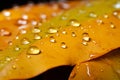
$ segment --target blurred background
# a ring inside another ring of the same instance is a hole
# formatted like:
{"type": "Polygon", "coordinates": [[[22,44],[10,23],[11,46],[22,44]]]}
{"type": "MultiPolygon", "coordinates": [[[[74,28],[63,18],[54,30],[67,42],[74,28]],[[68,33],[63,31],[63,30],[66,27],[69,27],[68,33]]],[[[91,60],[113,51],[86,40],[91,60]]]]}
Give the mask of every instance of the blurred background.
{"type": "MultiPolygon", "coordinates": [[[[0,0],[0,11],[4,9],[13,7],[15,5],[23,5],[31,2],[35,3],[44,2],[57,1],[61,1],[59,0],[0,0]]],[[[62,1],[64,0],[60,0],[62,1]]]]}

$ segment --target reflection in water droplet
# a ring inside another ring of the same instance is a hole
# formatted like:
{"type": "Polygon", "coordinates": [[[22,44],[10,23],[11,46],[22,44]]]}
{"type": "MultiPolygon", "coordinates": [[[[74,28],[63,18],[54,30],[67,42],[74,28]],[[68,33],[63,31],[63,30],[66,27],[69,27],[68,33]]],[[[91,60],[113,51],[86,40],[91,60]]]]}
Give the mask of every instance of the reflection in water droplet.
{"type": "Polygon", "coordinates": [[[50,42],[55,43],[56,41],[52,35],[50,38],[50,42]]]}
{"type": "Polygon", "coordinates": [[[35,34],[34,37],[35,40],[39,40],[43,38],[39,35],[39,34],[35,34]]]}
{"type": "Polygon", "coordinates": [[[34,33],[40,33],[42,31],[38,28],[35,28],[31,31],[34,33]]]}
{"type": "Polygon", "coordinates": [[[12,33],[4,29],[0,29],[0,36],[11,36],[12,33]]]}
{"type": "Polygon", "coordinates": [[[27,54],[32,55],[36,55],[41,53],[40,49],[38,47],[34,46],[30,46],[28,50],[27,49],[27,54]]]}
{"type": "Polygon", "coordinates": [[[24,38],[21,40],[21,43],[25,45],[30,43],[28,39],[24,38]]]}
{"type": "Polygon", "coordinates": [[[48,33],[53,34],[53,33],[57,33],[59,31],[56,29],[51,27],[50,29],[49,27],[48,33]]]}
{"type": "Polygon", "coordinates": [[[66,42],[62,42],[61,44],[61,48],[66,49],[67,47],[68,46],[64,43],[66,42]]]}
{"type": "Polygon", "coordinates": [[[86,36],[84,36],[83,39],[84,41],[89,42],[90,41],[90,37],[86,36]]]}
{"type": "Polygon", "coordinates": [[[71,19],[69,22],[70,25],[76,27],[78,27],[82,25],[75,19],[71,19]]]}

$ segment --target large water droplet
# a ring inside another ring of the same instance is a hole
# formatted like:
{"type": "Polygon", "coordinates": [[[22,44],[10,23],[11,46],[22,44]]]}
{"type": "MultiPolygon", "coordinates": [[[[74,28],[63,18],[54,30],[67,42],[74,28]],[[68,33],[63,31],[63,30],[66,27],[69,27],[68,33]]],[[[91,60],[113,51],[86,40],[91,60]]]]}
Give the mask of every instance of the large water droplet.
{"type": "Polygon", "coordinates": [[[31,42],[27,39],[25,38],[24,37],[21,41],[22,44],[26,45],[30,43],[31,42]]]}
{"type": "Polygon", "coordinates": [[[38,47],[34,46],[30,46],[28,50],[27,49],[27,54],[32,55],[37,55],[41,53],[41,51],[38,47]]]}
{"type": "Polygon", "coordinates": [[[82,25],[75,19],[71,19],[69,22],[70,25],[76,27],[78,27],[82,25]]]}
{"type": "Polygon", "coordinates": [[[58,30],[52,27],[48,29],[48,33],[53,34],[53,33],[57,33],[58,31],[58,30]]]}

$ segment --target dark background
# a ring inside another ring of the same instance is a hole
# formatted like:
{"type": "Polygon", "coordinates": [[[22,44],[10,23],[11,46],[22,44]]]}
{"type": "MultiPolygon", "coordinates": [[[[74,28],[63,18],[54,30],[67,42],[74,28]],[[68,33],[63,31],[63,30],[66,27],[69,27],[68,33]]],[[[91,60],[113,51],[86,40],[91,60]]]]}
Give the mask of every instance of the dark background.
{"type": "Polygon", "coordinates": [[[27,2],[32,2],[36,3],[41,2],[46,2],[55,1],[59,1],[57,0],[0,0],[0,10],[3,10],[4,9],[13,7],[13,5],[21,5],[29,3],[27,2]]]}
{"type": "MultiPolygon", "coordinates": [[[[42,74],[37,76],[30,79],[27,80],[68,80],[68,78],[72,69],[74,68],[70,66],[59,66],[61,67],[54,68],[45,72],[42,74]]],[[[0,0],[0,11],[4,9],[12,8],[14,5],[24,5],[30,2],[38,3],[40,2],[44,3],[42,2],[48,2],[48,3],[52,1],[61,1],[59,0],[0,0]]]]}

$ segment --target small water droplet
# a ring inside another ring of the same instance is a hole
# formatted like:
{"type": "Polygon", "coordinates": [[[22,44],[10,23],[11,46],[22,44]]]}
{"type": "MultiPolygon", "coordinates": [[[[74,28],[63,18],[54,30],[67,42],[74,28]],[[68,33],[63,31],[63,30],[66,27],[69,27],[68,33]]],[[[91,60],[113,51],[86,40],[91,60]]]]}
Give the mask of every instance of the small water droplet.
{"type": "Polygon", "coordinates": [[[84,41],[82,41],[82,44],[86,46],[88,45],[88,42],[84,41]]]}
{"type": "Polygon", "coordinates": [[[0,29],[0,36],[11,36],[12,33],[7,30],[3,29],[0,29]]]}
{"type": "Polygon", "coordinates": [[[38,28],[36,27],[31,31],[34,33],[40,33],[42,31],[38,28]]]}
{"type": "Polygon", "coordinates": [[[29,55],[27,55],[27,58],[30,59],[32,57],[29,55]]]}
{"type": "Polygon", "coordinates": [[[59,31],[56,29],[51,27],[50,29],[49,27],[48,33],[53,34],[53,33],[57,33],[59,31]]]}
{"type": "Polygon", "coordinates": [[[62,16],[61,19],[63,20],[67,20],[67,17],[66,16],[62,16]]]}
{"type": "Polygon", "coordinates": [[[61,44],[61,48],[66,49],[67,47],[68,46],[64,43],[66,42],[62,42],[61,44]]]}
{"type": "Polygon", "coordinates": [[[17,45],[15,48],[15,51],[19,51],[20,49],[17,45]]]}
{"type": "Polygon", "coordinates": [[[113,14],[116,18],[120,19],[120,11],[118,10],[117,10],[113,12],[113,14]]]}
{"type": "Polygon", "coordinates": [[[22,29],[20,31],[21,34],[26,34],[28,32],[26,30],[22,29]]]}
{"type": "Polygon", "coordinates": [[[13,44],[11,40],[10,42],[9,40],[8,45],[12,45],[13,44]]]}
{"type": "Polygon", "coordinates": [[[47,19],[47,15],[46,14],[42,14],[41,13],[40,18],[44,20],[47,19]]]}
{"type": "Polygon", "coordinates": [[[67,3],[63,3],[65,2],[61,3],[60,7],[63,9],[69,9],[70,7],[71,6],[67,3]]]}
{"type": "Polygon", "coordinates": [[[11,61],[11,58],[10,57],[6,57],[6,61],[11,61]]]}
{"type": "Polygon", "coordinates": [[[31,42],[27,39],[25,38],[24,37],[21,41],[22,44],[26,45],[30,43],[31,42]]]}
{"type": "Polygon", "coordinates": [[[28,15],[27,14],[23,14],[22,17],[22,19],[27,20],[28,19],[28,15]]]}
{"type": "Polygon", "coordinates": [[[103,21],[103,20],[98,19],[96,22],[98,23],[98,25],[105,23],[103,21]]]}
{"type": "Polygon", "coordinates": [[[43,38],[39,35],[39,34],[35,34],[34,37],[35,40],[39,40],[43,38]]]}
{"type": "Polygon", "coordinates": [[[88,64],[86,64],[87,74],[90,78],[91,77],[90,68],[88,64]]]}
{"type": "Polygon", "coordinates": [[[72,37],[76,37],[76,36],[75,32],[72,32],[72,37]]]}
{"type": "Polygon", "coordinates": [[[50,42],[53,43],[57,42],[56,41],[52,35],[50,38],[50,42]]]}
{"type": "Polygon", "coordinates": [[[18,40],[19,38],[19,36],[16,36],[15,39],[18,40]]]}
{"type": "Polygon", "coordinates": [[[110,27],[113,28],[115,28],[115,25],[112,23],[110,23],[110,27]]]}
{"type": "Polygon", "coordinates": [[[27,52],[27,54],[32,55],[37,55],[41,53],[40,49],[38,47],[34,46],[30,46],[27,52]]]}
{"type": "Polygon", "coordinates": [[[75,19],[71,19],[69,22],[70,25],[76,27],[78,27],[82,25],[75,19]]]}
{"type": "Polygon", "coordinates": [[[12,69],[16,69],[16,66],[14,65],[13,64],[12,69]]]}
{"type": "Polygon", "coordinates": [[[30,22],[32,23],[31,24],[34,26],[35,26],[39,23],[38,22],[34,20],[30,22]]]}
{"type": "Polygon", "coordinates": [[[109,18],[109,17],[106,13],[104,16],[105,19],[109,18]]]}
{"type": "Polygon", "coordinates": [[[68,33],[64,30],[63,32],[62,30],[62,34],[66,34],[68,33]]]}
{"type": "Polygon", "coordinates": [[[18,25],[26,25],[27,24],[27,20],[25,20],[19,19],[17,22],[18,25]]]}
{"type": "Polygon", "coordinates": [[[97,16],[98,15],[93,12],[90,12],[89,16],[93,18],[96,18],[97,16]]]}

